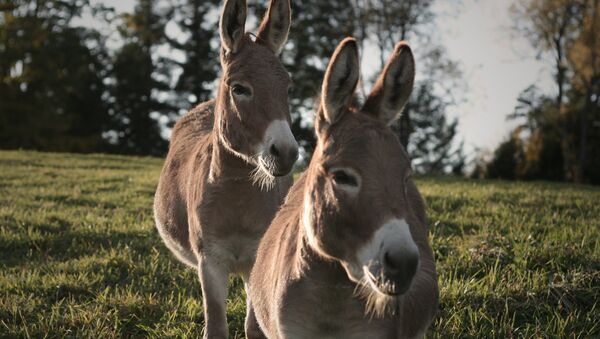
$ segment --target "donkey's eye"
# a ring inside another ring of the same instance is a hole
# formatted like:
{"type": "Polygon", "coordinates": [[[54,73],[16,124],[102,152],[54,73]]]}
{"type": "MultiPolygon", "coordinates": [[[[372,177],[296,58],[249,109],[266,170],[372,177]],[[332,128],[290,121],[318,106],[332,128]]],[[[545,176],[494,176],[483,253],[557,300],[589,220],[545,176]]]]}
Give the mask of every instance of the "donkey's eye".
{"type": "Polygon", "coordinates": [[[332,177],[336,184],[340,185],[344,185],[356,187],[358,186],[358,179],[352,174],[345,170],[336,170],[332,172],[332,177]]]}
{"type": "Polygon", "coordinates": [[[239,96],[251,96],[252,92],[251,92],[250,88],[247,87],[239,84],[234,84],[232,87],[232,91],[234,95],[239,96]]]}

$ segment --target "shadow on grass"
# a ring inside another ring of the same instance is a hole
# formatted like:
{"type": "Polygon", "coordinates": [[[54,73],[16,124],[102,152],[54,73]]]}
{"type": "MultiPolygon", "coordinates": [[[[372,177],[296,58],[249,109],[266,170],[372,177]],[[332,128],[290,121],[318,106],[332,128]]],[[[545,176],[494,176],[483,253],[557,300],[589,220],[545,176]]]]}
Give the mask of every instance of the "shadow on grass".
{"type": "Polygon", "coordinates": [[[20,239],[8,240],[0,237],[0,252],[4,256],[0,267],[8,268],[31,265],[31,261],[45,261],[49,260],[60,261],[65,261],[95,254],[99,251],[113,248],[118,249],[126,246],[138,254],[142,255],[149,254],[152,247],[158,244],[156,237],[151,236],[148,231],[133,231],[125,232],[112,230],[108,232],[98,232],[82,230],[71,230],[66,221],[63,227],[51,227],[46,224],[33,226],[37,229],[43,229],[45,234],[42,239],[32,239],[22,235],[20,239]]]}
{"type": "MultiPolygon", "coordinates": [[[[462,305],[468,305],[467,312],[473,313],[474,320],[482,322],[489,322],[499,331],[500,337],[520,335],[520,330],[529,327],[539,327],[543,330],[548,330],[548,324],[555,319],[559,313],[562,319],[570,318],[575,314],[581,316],[580,320],[584,319],[584,315],[593,315],[597,303],[589,289],[581,288],[564,289],[551,287],[540,291],[521,291],[502,296],[471,294],[462,294],[458,296],[443,298],[440,304],[440,308],[436,317],[438,325],[440,321],[453,318],[456,312],[462,312],[466,310],[456,309],[462,305]],[[514,321],[512,329],[497,326],[498,323],[506,324],[514,321]],[[510,333],[511,329],[517,333],[510,333]],[[502,335],[501,331],[508,331],[502,335]]],[[[590,328],[585,321],[573,322],[567,330],[572,333],[583,333],[590,328]]],[[[450,336],[453,333],[445,333],[450,336]]]]}
{"type": "Polygon", "coordinates": [[[114,209],[118,207],[115,203],[104,201],[98,201],[97,199],[93,199],[85,198],[81,197],[75,198],[67,194],[46,194],[44,195],[36,195],[34,198],[35,200],[40,202],[47,201],[66,206],[70,208],[84,207],[89,208],[114,209]]]}

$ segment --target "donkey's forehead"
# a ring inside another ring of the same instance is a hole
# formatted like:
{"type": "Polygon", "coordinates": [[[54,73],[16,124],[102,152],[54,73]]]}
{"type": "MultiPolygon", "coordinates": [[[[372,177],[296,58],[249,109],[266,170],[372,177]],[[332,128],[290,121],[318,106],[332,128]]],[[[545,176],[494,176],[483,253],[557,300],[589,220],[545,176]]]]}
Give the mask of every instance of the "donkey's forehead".
{"type": "Polygon", "coordinates": [[[345,116],[338,122],[332,126],[329,136],[324,141],[323,150],[325,161],[332,162],[343,162],[349,165],[353,163],[360,163],[362,167],[395,167],[394,172],[401,169],[396,167],[405,167],[409,166],[408,156],[395,135],[385,124],[376,119],[361,113],[347,112],[345,116]]]}
{"type": "Polygon", "coordinates": [[[239,52],[231,56],[226,65],[227,75],[234,78],[237,75],[246,76],[252,78],[260,78],[262,79],[269,78],[269,81],[290,81],[290,77],[280,60],[271,50],[264,46],[250,40],[246,40],[239,52]]]}

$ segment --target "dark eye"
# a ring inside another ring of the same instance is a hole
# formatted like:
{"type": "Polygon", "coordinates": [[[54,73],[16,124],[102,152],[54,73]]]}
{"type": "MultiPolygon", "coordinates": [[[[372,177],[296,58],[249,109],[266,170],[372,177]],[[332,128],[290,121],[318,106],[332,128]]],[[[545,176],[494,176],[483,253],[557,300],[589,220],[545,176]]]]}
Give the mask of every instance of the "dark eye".
{"type": "Polygon", "coordinates": [[[351,174],[344,170],[336,170],[332,172],[332,177],[336,184],[342,185],[353,186],[355,187],[358,186],[358,179],[352,174],[351,174]]]}
{"type": "Polygon", "coordinates": [[[234,95],[239,96],[251,96],[251,91],[249,88],[239,84],[236,84],[232,86],[232,91],[234,95]]]}

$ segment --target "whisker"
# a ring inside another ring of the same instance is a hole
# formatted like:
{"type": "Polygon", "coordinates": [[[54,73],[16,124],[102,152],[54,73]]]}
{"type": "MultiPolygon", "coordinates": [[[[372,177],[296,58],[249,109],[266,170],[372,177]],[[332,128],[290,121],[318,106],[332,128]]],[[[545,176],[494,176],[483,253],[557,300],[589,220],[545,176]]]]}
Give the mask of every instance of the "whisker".
{"type": "MultiPolygon", "coordinates": [[[[375,290],[370,284],[369,280],[365,277],[361,281],[357,283],[353,295],[365,301],[365,315],[369,317],[371,321],[374,318],[382,318],[387,314],[393,315],[396,314],[399,306],[397,297],[385,295],[375,290]]],[[[390,283],[386,281],[383,285],[385,289],[390,283]]],[[[368,275],[373,276],[372,273],[366,270],[368,275]]]]}
{"type": "Polygon", "coordinates": [[[261,190],[271,190],[275,185],[275,177],[268,172],[267,169],[272,167],[272,164],[268,163],[268,161],[258,156],[258,164],[250,173],[250,178],[253,184],[259,186],[261,190]]]}

